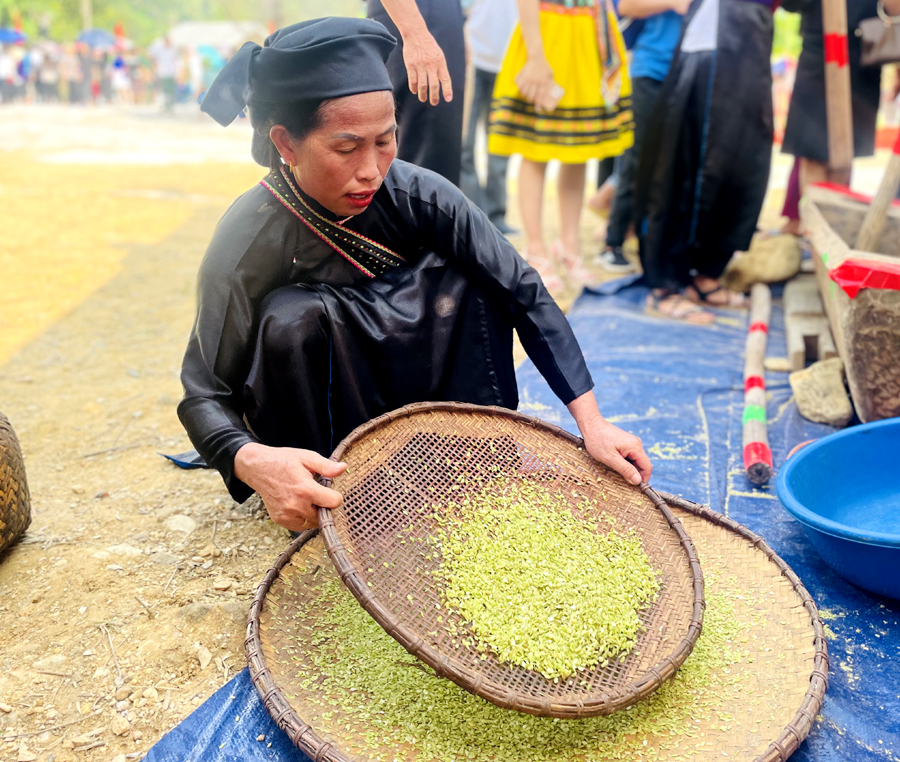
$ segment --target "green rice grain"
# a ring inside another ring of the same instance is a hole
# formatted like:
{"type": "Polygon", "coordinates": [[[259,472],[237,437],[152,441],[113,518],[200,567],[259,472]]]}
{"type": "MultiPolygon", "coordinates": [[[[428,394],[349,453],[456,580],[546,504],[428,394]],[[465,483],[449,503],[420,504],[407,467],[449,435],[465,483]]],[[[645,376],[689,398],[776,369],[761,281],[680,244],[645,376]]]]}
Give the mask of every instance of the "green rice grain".
{"type": "Polygon", "coordinates": [[[459,614],[467,625],[466,639],[482,653],[494,653],[500,660],[538,672],[548,679],[562,679],[630,653],[641,630],[640,612],[658,596],[659,584],[639,537],[632,530],[624,532],[611,527],[594,504],[582,499],[580,519],[572,514],[566,497],[526,481],[500,480],[450,506],[441,514],[440,531],[431,541],[443,554],[437,577],[442,578],[444,604],[459,614]]]}

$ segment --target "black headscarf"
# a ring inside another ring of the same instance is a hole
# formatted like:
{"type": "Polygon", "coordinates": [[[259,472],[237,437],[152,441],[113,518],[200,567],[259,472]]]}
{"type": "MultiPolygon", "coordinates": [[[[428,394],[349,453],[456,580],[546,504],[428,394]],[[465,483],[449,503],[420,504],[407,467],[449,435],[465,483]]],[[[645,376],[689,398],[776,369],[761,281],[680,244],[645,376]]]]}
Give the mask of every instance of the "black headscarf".
{"type": "Polygon", "coordinates": [[[230,124],[241,112],[251,99],[270,102],[291,102],[303,100],[324,100],[363,93],[393,89],[384,63],[398,42],[379,22],[368,19],[330,17],[295,24],[278,30],[267,38],[262,46],[252,42],[245,43],[225,66],[210,87],[200,107],[224,127],[230,124]]]}

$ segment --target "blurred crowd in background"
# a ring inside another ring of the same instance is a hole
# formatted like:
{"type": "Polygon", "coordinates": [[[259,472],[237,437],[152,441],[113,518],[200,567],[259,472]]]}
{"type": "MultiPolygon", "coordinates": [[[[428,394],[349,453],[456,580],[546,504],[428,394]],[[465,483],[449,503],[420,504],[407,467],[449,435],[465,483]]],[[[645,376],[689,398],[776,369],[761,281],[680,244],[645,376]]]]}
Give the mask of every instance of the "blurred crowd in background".
{"type": "Polygon", "coordinates": [[[95,104],[103,103],[126,104],[159,104],[170,111],[178,103],[196,102],[234,52],[234,46],[193,41],[177,45],[169,35],[145,47],[138,46],[124,36],[97,29],[84,32],[75,41],[63,42],[45,39],[32,44],[20,31],[0,28],[0,102],[95,104]]]}

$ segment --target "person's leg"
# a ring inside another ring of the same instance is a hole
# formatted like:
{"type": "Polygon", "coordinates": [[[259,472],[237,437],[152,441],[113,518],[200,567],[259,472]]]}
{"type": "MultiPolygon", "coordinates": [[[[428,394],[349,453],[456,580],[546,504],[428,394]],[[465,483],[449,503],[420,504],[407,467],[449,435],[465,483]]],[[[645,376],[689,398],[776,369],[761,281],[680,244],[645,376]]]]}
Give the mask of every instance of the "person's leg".
{"type": "Polygon", "coordinates": [[[522,254],[526,259],[539,273],[546,287],[552,292],[561,290],[563,286],[550,250],[546,245],[543,238],[542,216],[544,181],[547,164],[523,159],[518,178],[520,208],[525,237],[525,248],[522,254]]]}
{"type": "Polygon", "coordinates": [[[623,271],[632,269],[631,265],[622,257],[621,250],[634,219],[634,188],[640,154],[654,108],[663,83],[647,77],[638,77],[633,80],[633,88],[632,101],[635,124],[633,147],[625,152],[621,158],[618,184],[612,205],[606,243],[606,251],[600,256],[601,264],[614,271],[623,271]],[[613,256],[603,256],[608,252],[613,256]]]}
{"type": "Polygon", "coordinates": [[[569,284],[576,289],[594,284],[596,276],[584,267],[579,244],[579,230],[585,183],[585,164],[564,164],[560,167],[558,187],[560,210],[560,239],[554,244],[553,253],[562,266],[569,284]]]}
{"type": "Polygon", "coordinates": [[[832,170],[826,164],[804,157],[800,157],[799,186],[801,199],[810,185],[823,182],[830,182],[842,185],[850,185],[850,171],[832,170]]]}
{"type": "MultiPolygon", "coordinates": [[[[487,176],[483,194],[484,202],[483,209],[490,219],[503,233],[510,232],[505,220],[507,206],[506,191],[507,173],[509,157],[489,153],[487,159],[487,176]]],[[[477,70],[483,84],[486,94],[483,113],[480,118],[487,128],[493,92],[496,79],[496,73],[477,70]]]]}
{"type": "Polygon", "coordinates": [[[523,159],[519,174],[519,199],[525,237],[526,250],[530,258],[545,259],[547,254],[547,249],[543,239],[542,212],[546,164],[523,159]]]}
{"type": "Polygon", "coordinates": [[[587,207],[602,217],[608,216],[618,183],[618,174],[616,170],[620,157],[607,157],[599,161],[597,184],[597,188],[587,201],[587,207]]]}
{"type": "Polygon", "coordinates": [[[493,77],[489,73],[475,68],[473,82],[473,91],[466,133],[462,147],[461,157],[460,188],[467,197],[487,214],[485,194],[478,177],[475,162],[475,149],[477,137],[478,125],[487,119],[493,84],[493,77]],[[484,75],[490,78],[490,88],[484,75]]]}
{"type": "Polygon", "coordinates": [[[487,183],[485,189],[485,211],[491,221],[503,232],[507,233],[511,230],[505,220],[507,208],[507,193],[506,188],[509,157],[492,154],[488,154],[488,163],[487,183]]]}
{"type": "Polygon", "coordinates": [[[800,220],[799,213],[800,189],[799,176],[801,159],[795,157],[793,164],[786,191],[785,201],[782,211],[782,216],[786,217],[787,221],[782,228],[781,233],[790,234],[796,236],[800,235],[800,220]]]}
{"type": "Polygon", "coordinates": [[[304,287],[286,286],[271,293],[260,307],[260,322],[253,360],[243,390],[243,397],[246,420],[257,438],[266,445],[309,449],[326,456],[333,450],[334,442],[331,402],[332,369],[331,365],[332,341],[329,315],[320,294],[304,287]]]}
{"type": "Polygon", "coordinates": [[[585,164],[561,164],[559,169],[558,186],[560,225],[560,241],[566,252],[577,255],[580,262],[579,227],[584,197],[585,179],[585,164]]]}

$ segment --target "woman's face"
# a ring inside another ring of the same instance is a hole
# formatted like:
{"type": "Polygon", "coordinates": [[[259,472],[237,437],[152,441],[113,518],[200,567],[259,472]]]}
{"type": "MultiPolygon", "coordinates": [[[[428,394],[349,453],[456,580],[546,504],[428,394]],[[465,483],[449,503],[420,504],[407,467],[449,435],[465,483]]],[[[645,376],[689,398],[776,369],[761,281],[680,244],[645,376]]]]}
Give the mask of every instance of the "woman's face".
{"type": "Polygon", "coordinates": [[[301,141],[288,140],[291,155],[287,155],[276,135],[272,135],[284,159],[293,165],[295,178],[304,192],[339,217],[356,215],[365,211],[382,182],[396,154],[396,127],[393,95],[389,90],[338,98],[324,105],[321,113],[322,125],[301,141]]]}

